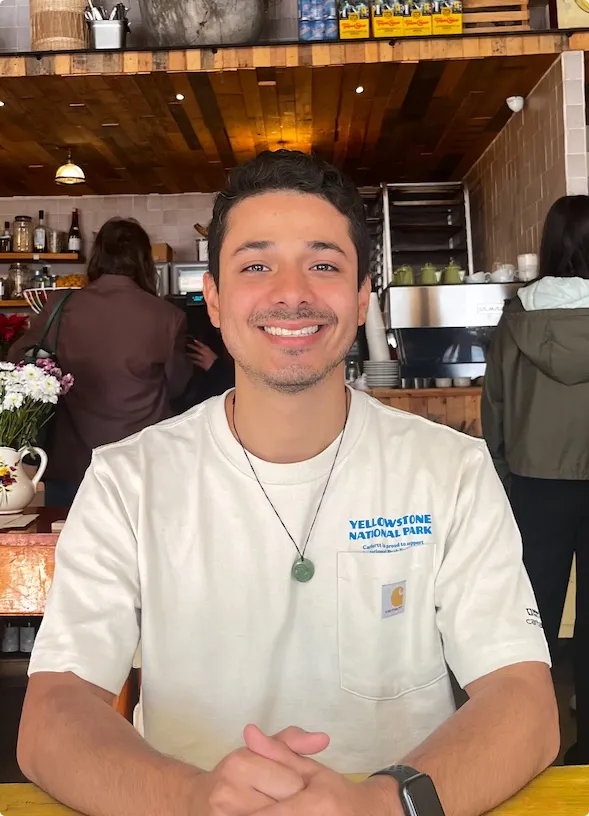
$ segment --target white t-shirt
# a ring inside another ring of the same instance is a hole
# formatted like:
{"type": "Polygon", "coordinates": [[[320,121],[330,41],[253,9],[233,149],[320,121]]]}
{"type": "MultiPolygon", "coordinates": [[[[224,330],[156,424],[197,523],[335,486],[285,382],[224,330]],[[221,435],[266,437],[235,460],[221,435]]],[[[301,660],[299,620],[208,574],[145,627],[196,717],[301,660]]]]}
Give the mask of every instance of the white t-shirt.
{"type": "MultiPolygon", "coordinates": [[[[220,396],[191,411],[96,452],[57,546],[55,577],[29,671],[69,671],[116,694],[122,687],[141,639],[143,728],[146,739],[156,749],[208,770],[242,742],[243,726],[252,721],[271,734],[291,724],[329,733],[332,744],[319,759],[340,772],[371,772],[401,759],[455,711],[446,662],[463,686],[501,667],[523,661],[550,662],[533,595],[521,561],[521,542],[510,508],[483,442],[390,408],[354,391],[344,441],[306,553],[317,569],[307,585],[293,581],[290,570],[297,553],[254,478],[242,449],[231,433],[220,396]]],[[[337,448],[338,440],[311,461],[283,465],[252,459],[256,472],[296,542],[304,542],[337,448]]]]}

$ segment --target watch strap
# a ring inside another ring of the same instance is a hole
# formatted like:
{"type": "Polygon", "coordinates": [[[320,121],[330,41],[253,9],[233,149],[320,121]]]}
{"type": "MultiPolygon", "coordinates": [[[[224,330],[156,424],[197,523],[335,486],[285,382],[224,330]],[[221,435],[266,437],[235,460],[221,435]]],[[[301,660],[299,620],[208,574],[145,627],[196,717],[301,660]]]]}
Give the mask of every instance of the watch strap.
{"type": "Polygon", "coordinates": [[[412,778],[421,775],[421,772],[409,766],[403,765],[393,765],[379,771],[371,776],[387,775],[392,777],[400,783],[403,783],[412,778]]]}

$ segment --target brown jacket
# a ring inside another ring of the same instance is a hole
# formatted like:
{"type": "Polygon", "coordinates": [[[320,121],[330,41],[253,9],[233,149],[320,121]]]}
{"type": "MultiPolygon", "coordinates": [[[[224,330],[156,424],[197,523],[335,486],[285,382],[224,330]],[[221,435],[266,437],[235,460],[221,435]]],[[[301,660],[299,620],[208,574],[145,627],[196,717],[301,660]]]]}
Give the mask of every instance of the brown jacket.
{"type": "MultiPolygon", "coordinates": [[[[63,308],[56,355],[64,372],[73,374],[75,381],[70,393],[60,401],[47,443],[49,464],[46,478],[78,483],[89,465],[93,448],[122,439],[171,416],[170,400],[182,394],[190,379],[193,368],[185,355],[186,333],[185,315],[173,305],[142,290],[128,276],[104,275],[96,281],[72,295],[63,308]]],[[[9,360],[15,362],[22,360],[24,354],[39,338],[55,305],[63,295],[58,292],[51,294],[41,314],[33,317],[30,328],[10,349],[9,360]]],[[[46,344],[50,350],[54,350],[54,333],[52,329],[46,344]]]]}

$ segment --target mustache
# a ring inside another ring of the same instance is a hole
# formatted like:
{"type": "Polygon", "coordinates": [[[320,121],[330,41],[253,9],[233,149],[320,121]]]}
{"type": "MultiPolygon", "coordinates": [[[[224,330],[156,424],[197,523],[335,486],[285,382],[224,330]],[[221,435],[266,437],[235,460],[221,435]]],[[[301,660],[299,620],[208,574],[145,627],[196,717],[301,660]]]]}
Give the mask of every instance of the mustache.
{"type": "Polygon", "coordinates": [[[337,316],[333,311],[324,309],[319,310],[306,307],[302,307],[293,310],[281,307],[255,312],[249,317],[248,324],[252,327],[258,327],[266,324],[272,321],[290,321],[305,320],[314,321],[319,324],[335,326],[338,322],[337,316]]]}

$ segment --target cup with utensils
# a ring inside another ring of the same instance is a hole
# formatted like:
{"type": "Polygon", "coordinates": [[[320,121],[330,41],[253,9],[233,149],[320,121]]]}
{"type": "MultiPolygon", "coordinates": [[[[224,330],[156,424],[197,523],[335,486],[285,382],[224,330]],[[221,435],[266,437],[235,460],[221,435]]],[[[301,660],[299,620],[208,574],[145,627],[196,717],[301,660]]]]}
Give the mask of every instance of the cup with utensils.
{"type": "Polygon", "coordinates": [[[539,269],[538,257],[537,254],[531,253],[527,253],[518,256],[518,271],[517,276],[520,281],[527,282],[534,280],[538,277],[539,269]]]}

